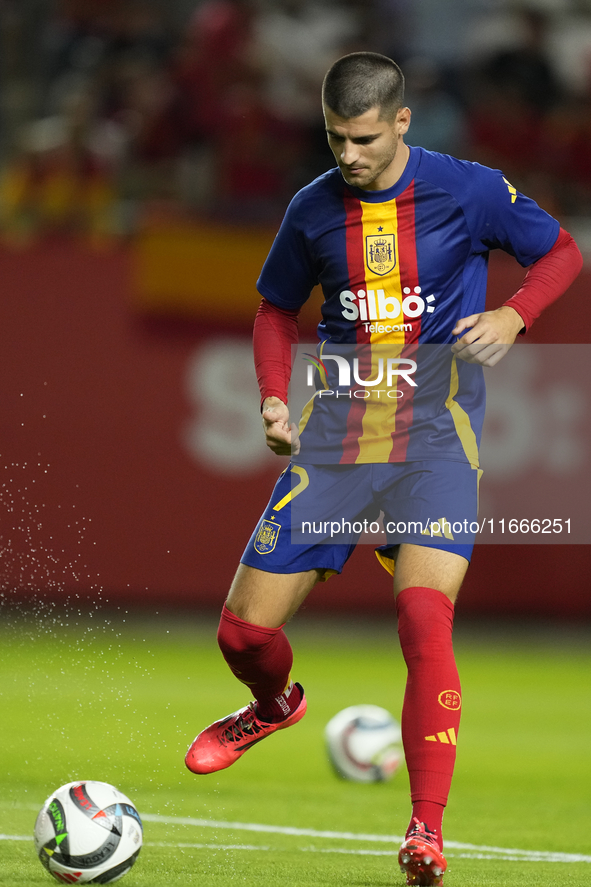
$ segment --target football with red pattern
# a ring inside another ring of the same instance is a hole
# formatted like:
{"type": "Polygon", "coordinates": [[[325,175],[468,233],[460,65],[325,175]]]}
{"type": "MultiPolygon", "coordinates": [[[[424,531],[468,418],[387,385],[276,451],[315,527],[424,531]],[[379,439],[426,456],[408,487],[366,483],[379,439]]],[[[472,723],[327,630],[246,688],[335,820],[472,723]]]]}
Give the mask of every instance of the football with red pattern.
{"type": "Polygon", "coordinates": [[[131,869],[141,849],[143,831],[140,816],[130,799],[112,785],[97,781],[80,781],[63,785],[47,799],[37,817],[34,832],[35,847],[41,863],[58,882],[66,884],[108,884],[117,881],[131,869]]]}
{"type": "Polygon", "coordinates": [[[325,729],[325,736],[329,759],[338,775],[346,779],[359,782],[371,782],[386,781],[392,778],[404,761],[400,726],[388,711],[378,706],[366,704],[352,706],[341,711],[330,720],[325,729]]]}

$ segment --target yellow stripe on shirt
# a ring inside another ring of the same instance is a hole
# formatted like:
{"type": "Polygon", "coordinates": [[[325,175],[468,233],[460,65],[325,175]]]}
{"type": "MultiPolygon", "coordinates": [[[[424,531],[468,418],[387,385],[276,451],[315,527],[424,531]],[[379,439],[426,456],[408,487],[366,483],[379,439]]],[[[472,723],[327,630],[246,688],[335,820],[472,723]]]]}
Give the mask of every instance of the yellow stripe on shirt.
{"type": "Polygon", "coordinates": [[[355,461],[359,463],[387,462],[392,449],[391,433],[395,431],[397,400],[385,398],[385,393],[378,398],[376,389],[386,390],[386,348],[373,349],[375,345],[393,345],[398,347],[388,351],[388,357],[399,357],[405,341],[404,324],[397,238],[398,223],[396,201],[392,200],[385,203],[362,203],[362,217],[366,295],[364,307],[367,319],[361,314],[360,321],[369,325],[366,329],[370,336],[371,358],[371,372],[366,378],[377,379],[379,369],[379,357],[383,359],[384,381],[374,387],[367,387],[372,393],[366,401],[366,407],[362,423],[363,432],[359,439],[359,453],[355,461]]]}

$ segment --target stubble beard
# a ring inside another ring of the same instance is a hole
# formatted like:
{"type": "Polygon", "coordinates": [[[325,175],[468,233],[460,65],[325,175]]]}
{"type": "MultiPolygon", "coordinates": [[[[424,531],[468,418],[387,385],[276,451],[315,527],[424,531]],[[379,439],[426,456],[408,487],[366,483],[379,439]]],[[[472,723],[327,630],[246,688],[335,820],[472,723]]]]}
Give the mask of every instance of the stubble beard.
{"type": "Polygon", "coordinates": [[[392,151],[378,161],[375,169],[371,169],[364,171],[364,176],[356,176],[348,177],[348,170],[341,167],[341,171],[344,179],[349,185],[369,190],[367,185],[372,185],[394,161],[397,153],[398,144],[394,143],[392,151]]]}

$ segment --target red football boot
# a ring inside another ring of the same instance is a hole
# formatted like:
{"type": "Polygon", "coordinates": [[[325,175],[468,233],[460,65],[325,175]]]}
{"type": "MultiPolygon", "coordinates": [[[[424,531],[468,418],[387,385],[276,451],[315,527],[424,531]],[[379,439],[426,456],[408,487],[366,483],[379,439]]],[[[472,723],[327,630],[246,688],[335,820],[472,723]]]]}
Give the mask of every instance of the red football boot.
{"type": "Polygon", "coordinates": [[[189,748],[184,761],[188,769],[197,774],[207,774],[229,767],[254,745],[273,733],[291,726],[301,720],[306,712],[307,704],[302,685],[296,684],[303,696],[297,708],[284,720],[274,723],[266,723],[258,718],[256,712],[256,703],[252,702],[247,706],[212,724],[198,735],[189,748]]]}
{"type": "Polygon", "coordinates": [[[434,836],[427,831],[425,825],[414,818],[415,825],[412,831],[403,843],[399,852],[399,863],[401,872],[406,874],[406,884],[415,887],[443,887],[443,874],[447,868],[447,863],[434,836]]]}

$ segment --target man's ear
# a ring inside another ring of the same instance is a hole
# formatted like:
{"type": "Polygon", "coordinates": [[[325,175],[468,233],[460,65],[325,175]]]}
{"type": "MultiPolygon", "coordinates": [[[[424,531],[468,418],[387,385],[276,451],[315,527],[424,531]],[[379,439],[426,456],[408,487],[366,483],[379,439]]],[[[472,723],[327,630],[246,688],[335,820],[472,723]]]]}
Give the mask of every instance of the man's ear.
{"type": "Polygon", "coordinates": [[[411,110],[407,107],[403,107],[398,110],[396,118],[396,123],[398,130],[399,135],[404,135],[408,130],[410,125],[411,119],[411,110]]]}

